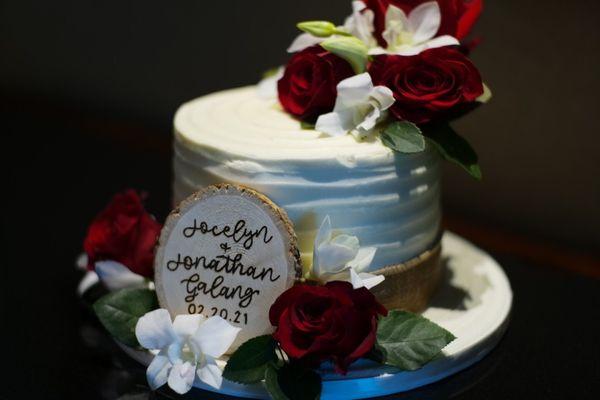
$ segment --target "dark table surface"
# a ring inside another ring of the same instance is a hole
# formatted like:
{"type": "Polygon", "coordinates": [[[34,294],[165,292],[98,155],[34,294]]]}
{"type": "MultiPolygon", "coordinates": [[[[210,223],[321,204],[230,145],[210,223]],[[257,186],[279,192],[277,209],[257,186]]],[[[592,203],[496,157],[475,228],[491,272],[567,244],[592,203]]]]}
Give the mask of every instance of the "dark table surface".
{"type": "MultiPolygon", "coordinates": [[[[36,114],[12,105],[2,114],[3,136],[3,175],[7,184],[3,191],[1,294],[1,339],[3,360],[0,399],[48,398],[103,399],[130,399],[177,398],[168,388],[152,394],[146,385],[144,368],[126,357],[104,332],[86,304],[79,300],[74,291],[82,274],[74,266],[88,222],[114,193],[128,187],[144,189],[151,193],[146,206],[161,219],[169,212],[171,167],[169,143],[125,124],[119,129],[104,126],[101,118],[90,121],[83,111],[71,114],[50,109],[36,114]]],[[[438,383],[391,398],[524,399],[600,398],[600,282],[596,279],[535,263],[510,254],[495,254],[509,276],[515,295],[510,326],[499,346],[480,363],[438,383]]],[[[185,398],[208,399],[226,398],[209,392],[194,391],[185,398]]],[[[167,124],[150,130],[170,130],[167,124]]]]}

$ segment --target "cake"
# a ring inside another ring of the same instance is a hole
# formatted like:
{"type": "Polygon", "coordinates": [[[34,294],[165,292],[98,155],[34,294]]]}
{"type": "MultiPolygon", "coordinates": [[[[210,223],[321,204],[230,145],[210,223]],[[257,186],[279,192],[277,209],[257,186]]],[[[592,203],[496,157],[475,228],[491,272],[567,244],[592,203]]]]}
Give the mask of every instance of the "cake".
{"type": "Polygon", "coordinates": [[[229,183],[245,185],[260,191],[285,210],[294,224],[304,265],[310,266],[315,234],[324,216],[329,215],[335,227],[359,238],[362,245],[374,246],[378,249],[371,265],[372,271],[413,259],[436,245],[440,230],[440,156],[431,146],[424,152],[413,154],[398,154],[382,144],[378,138],[359,142],[352,136],[328,137],[312,129],[304,129],[274,101],[262,99],[257,94],[256,87],[251,86],[211,94],[184,104],[175,115],[174,176],[174,204],[178,203],[197,190],[212,184],[229,183]]]}
{"type": "MultiPolygon", "coordinates": [[[[308,21],[297,24],[302,33],[291,43],[287,64],[268,73],[259,84],[210,94],[181,105],[174,118],[174,157],[173,208],[163,225],[144,208],[144,195],[132,190],[116,195],[90,226],[84,245],[86,255],[81,262],[90,270],[80,288],[99,283],[107,292],[93,304],[100,322],[127,351],[145,360],[149,386],[154,390],[166,384],[179,395],[195,387],[254,398],[299,399],[340,398],[340,382],[352,390],[351,398],[365,398],[414,388],[414,382],[430,382],[449,375],[481,357],[483,340],[497,336],[488,334],[466,350],[444,357],[443,350],[457,338],[452,331],[416,312],[424,311],[443,275],[440,192],[442,159],[455,163],[476,179],[482,179],[477,156],[467,141],[452,130],[450,123],[492,97],[468,54],[475,44],[464,40],[482,9],[482,0],[414,1],[393,0],[352,1],[352,13],[341,26],[328,21],[308,21]],[[430,362],[438,363],[420,375],[409,375],[430,362]],[[413,382],[402,388],[394,386],[395,377],[413,382]]],[[[455,257],[450,241],[444,256],[455,257]]]]}

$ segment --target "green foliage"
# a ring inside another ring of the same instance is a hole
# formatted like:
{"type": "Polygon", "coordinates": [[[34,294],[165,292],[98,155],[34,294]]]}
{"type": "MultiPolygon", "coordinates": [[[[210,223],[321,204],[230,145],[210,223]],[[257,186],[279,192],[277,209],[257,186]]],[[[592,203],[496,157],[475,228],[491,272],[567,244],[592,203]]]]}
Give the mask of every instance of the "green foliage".
{"type": "Polygon", "coordinates": [[[93,306],[94,310],[100,321],[113,337],[125,344],[131,346],[139,346],[135,333],[135,329],[138,319],[149,312],[158,309],[159,306],[155,292],[148,289],[125,289],[107,294],[96,302],[93,306]]]}
{"type": "Polygon", "coordinates": [[[426,141],[420,129],[413,123],[406,121],[397,121],[389,124],[386,129],[382,132],[381,137],[382,143],[386,146],[396,151],[403,153],[414,153],[423,151],[426,145],[426,141]]]}
{"type": "Polygon", "coordinates": [[[391,311],[388,316],[380,319],[377,332],[377,350],[384,363],[408,371],[419,369],[439,354],[443,348],[455,339],[451,333],[434,323],[419,315],[403,311],[391,311]]]}
{"type": "Polygon", "coordinates": [[[275,363],[278,359],[275,350],[277,345],[271,335],[264,335],[249,340],[243,344],[232,354],[223,372],[223,377],[231,381],[244,384],[249,384],[259,382],[263,380],[267,369],[269,365],[275,363]]]}
{"type": "Polygon", "coordinates": [[[336,55],[349,62],[356,74],[360,74],[365,71],[368,59],[368,49],[364,42],[353,36],[345,36],[335,37],[335,36],[324,40],[320,45],[326,50],[336,55]]]}
{"type": "Polygon", "coordinates": [[[458,165],[464,169],[473,177],[478,180],[482,180],[482,175],[480,167],[478,163],[478,157],[474,150],[466,140],[460,136],[447,124],[440,125],[428,126],[425,133],[430,143],[436,147],[444,158],[449,161],[458,165]]]}

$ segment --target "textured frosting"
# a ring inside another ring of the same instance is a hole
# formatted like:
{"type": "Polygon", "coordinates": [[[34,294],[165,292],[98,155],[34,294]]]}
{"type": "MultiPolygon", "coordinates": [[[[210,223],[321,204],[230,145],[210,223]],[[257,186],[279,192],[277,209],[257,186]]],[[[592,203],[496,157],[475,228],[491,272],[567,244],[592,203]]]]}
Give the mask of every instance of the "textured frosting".
{"type": "Polygon", "coordinates": [[[434,149],[411,155],[393,153],[377,139],[358,142],[350,135],[339,137],[327,137],[313,130],[302,130],[298,122],[280,109],[276,102],[264,100],[257,96],[255,86],[214,93],[182,105],[175,116],[174,201],[178,203],[200,187],[223,182],[247,185],[267,195],[277,204],[285,209],[294,224],[305,265],[310,265],[312,242],[321,220],[329,214],[334,228],[359,237],[362,246],[376,246],[378,250],[371,267],[375,269],[411,259],[430,247],[436,240],[440,227],[440,158],[434,149]]]}

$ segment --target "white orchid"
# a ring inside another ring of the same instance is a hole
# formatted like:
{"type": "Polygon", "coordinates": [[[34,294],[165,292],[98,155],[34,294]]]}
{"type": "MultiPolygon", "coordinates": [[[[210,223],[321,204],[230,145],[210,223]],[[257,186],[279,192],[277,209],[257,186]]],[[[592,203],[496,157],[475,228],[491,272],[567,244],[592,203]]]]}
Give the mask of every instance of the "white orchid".
{"type": "Polygon", "coordinates": [[[133,272],[124,265],[115,261],[108,260],[104,261],[95,262],[95,271],[99,278],[106,286],[111,291],[129,288],[146,286],[147,282],[144,277],[133,272]]]}
{"type": "Polygon", "coordinates": [[[284,73],[284,67],[279,67],[272,73],[265,77],[258,83],[257,88],[257,93],[260,98],[266,100],[272,100],[277,99],[278,95],[277,82],[283,77],[284,73]]]}
{"type": "Polygon", "coordinates": [[[330,25],[330,35],[326,34],[317,36],[307,32],[298,35],[287,50],[290,54],[301,51],[309,47],[317,45],[321,43],[330,37],[341,36],[354,36],[364,42],[368,48],[376,46],[377,42],[373,35],[374,27],[374,13],[370,10],[366,10],[366,5],[361,1],[353,1],[352,5],[353,9],[353,13],[346,19],[343,26],[330,25]]]}
{"type": "Polygon", "coordinates": [[[151,287],[153,284],[140,275],[134,273],[124,265],[116,261],[109,260],[99,261],[94,264],[94,271],[87,271],[88,259],[87,254],[83,253],[77,258],[76,265],[78,269],[86,271],[78,286],[77,291],[80,297],[89,289],[100,281],[111,291],[128,288],[143,287],[151,287]]]}
{"type": "Polygon", "coordinates": [[[387,48],[376,47],[371,49],[368,53],[373,55],[382,54],[394,54],[406,56],[416,55],[425,50],[435,48],[454,45],[458,45],[459,41],[455,38],[449,35],[435,36],[438,31],[441,24],[441,12],[437,1],[431,1],[422,4],[414,8],[407,17],[403,10],[391,4],[387,10],[385,20],[385,29],[381,36],[387,41],[387,48]]]}
{"type": "Polygon", "coordinates": [[[374,30],[374,15],[373,11],[368,9],[365,3],[361,1],[352,1],[353,12],[352,15],[347,18],[343,27],[345,31],[361,40],[366,44],[369,49],[377,46],[377,41],[373,34],[374,30]]]}
{"type": "Polygon", "coordinates": [[[364,272],[370,265],[375,255],[377,249],[373,247],[367,247],[361,248],[357,237],[344,234],[333,235],[330,217],[326,216],[321,225],[314,242],[313,259],[311,278],[324,282],[336,280],[348,281],[352,283],[354,288],[365,287],[369,289],[381,283],[385,277],[371,274],[364,272]]]}
{"type": "Polygon", "coordinates": [[[147,369],[147,379],[150,387],[154,390],[167,383],[171,389],[180,394],[188,392],[192,387],[196,377],[201,381],[215,388],[220,388],[222,381],[222,372],[216,363],[216,359],[222,356],[231,346],[240,330],[218,316],[207,318],[201,315],[178,315],[172,324],[168,310],[160,309],[148,313],[139,319],[135,331],[138,341],[144,348],[159,351],[147,369]]]}
{"type": "Polygon", "coordinates": [[[384,86],[374,86],[371,77],[367,72],[346,79],[340,82],[337,87],[337,97],[333,112],[321,115],[316,122],[315,130],[333,136],[341,136],[351,132],[356,138],[361,138],[369,134],[378,123],[385,118],[385,111],[392,106],[395,100],[392,91],[384,86]]]}
{"type": "Polygon", "coordinates": [[[299,52],[309,47],[322,43],[325,39],[324,37],[320,37],[314,36],[308,33],[302,33],[296,37],[292,43],[287,50],[288,53],[292,53],[299,52]]]}

